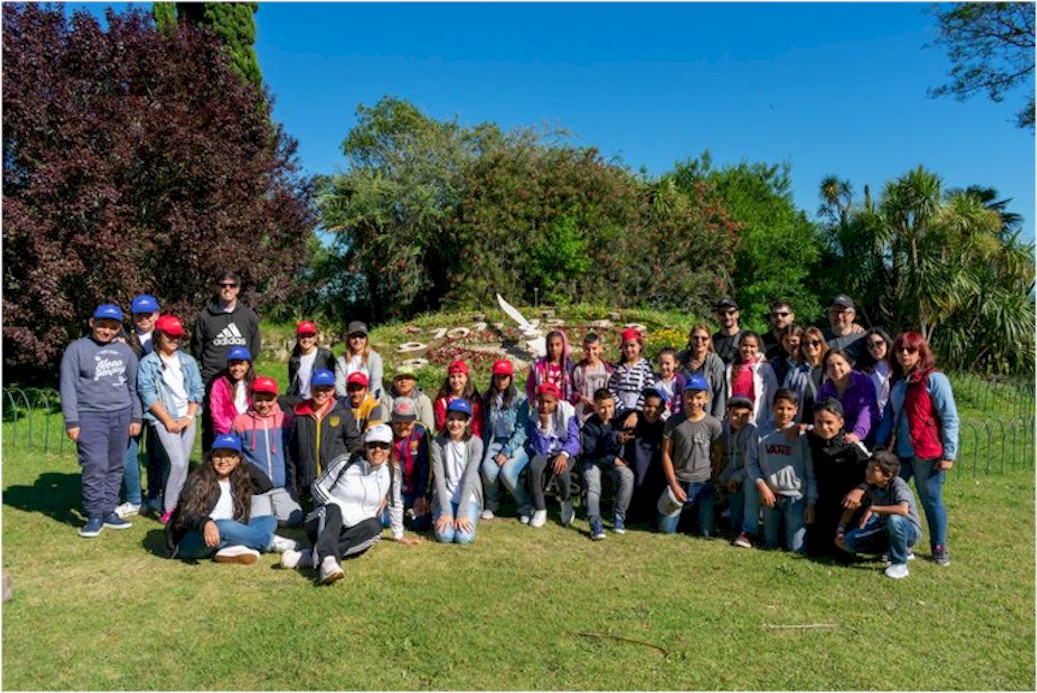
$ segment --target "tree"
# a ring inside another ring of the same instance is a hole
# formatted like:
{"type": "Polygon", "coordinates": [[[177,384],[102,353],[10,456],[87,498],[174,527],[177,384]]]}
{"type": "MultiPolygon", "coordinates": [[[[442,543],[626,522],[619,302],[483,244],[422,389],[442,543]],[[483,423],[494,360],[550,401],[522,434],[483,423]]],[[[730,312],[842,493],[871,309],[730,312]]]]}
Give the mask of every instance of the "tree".
{"type": "Polygon", "coordinates": [[[960,101],[985,92],[992,101],[1000,103],[1007,93],[1021,87],[1029,92],[1028,102],[1016,115],[1017,127],[1028,127],[1033,131],[1035,122],[1034,74],[1035,23],[1034,4],[1030,2],[966,2],[932,6],[936,20],[936,44],[945,46],[952,65],[949,83],[929,91],[932,96],[952,95],[960,101]]]}
{"type": "Polygon", "coordinates": [[[155,2],[152,7],[156,24],[160,31],[167,31],[176,24],[178,20],[192,23],[196,26],[209,28],[215,33],[230,55],[232,68],[243,78],[258,87],[262,82],[262,77],[254,47],[256,35],[256,28],[254,16],[258,9],[258,2],[185,2],[181,3],[155,2]]]}
{"type": "Polygon", "coordinates": [[[240,267],[251,293],[245,298],[258,307],[287,298],[296,288],[293,275],[306,261],[306,246],[315,225],[309,181],[298,178],[294,142],[279,128],[271,130],[267,97],[237,77],[216,40],[187,25],[161,37],[142,10],[107,14],[107,31],[85,10],[66,17],[63,8],[31,5],[3,7],[3,224],[3,338],[5,367],[52,369],[64,345],[82,333],[85,318],[99,302],[114,302],[126,307],[135,293],[155,293],[166,310],[188,318],[209,295],[211,275],[222,266],[240,267]]]}

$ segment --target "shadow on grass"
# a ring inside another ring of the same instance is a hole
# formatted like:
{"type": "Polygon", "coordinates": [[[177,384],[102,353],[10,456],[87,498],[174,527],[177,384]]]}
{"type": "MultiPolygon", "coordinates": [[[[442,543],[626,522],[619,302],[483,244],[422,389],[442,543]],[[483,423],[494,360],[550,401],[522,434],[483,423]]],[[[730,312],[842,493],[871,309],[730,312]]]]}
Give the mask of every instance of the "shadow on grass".
{"type": "Polygon", "coordinates": [[[13,485],[6,488],[3,493],[3,504],[27,512],[41,513],[61,523],[78,527],[83,521],[79,513],[72,510],[81,506],[81,474],[75,473],[46,472],[40,475],[31,486],[21,485],[13,485]]]}
{"type": "Polygon", "coordinates": [[[169,552],[166,542],[166,535],[164,527],[153,529],[147,532],[142,542],[142,546],[152,555],[162,558],[169,558],[169,552]]]}

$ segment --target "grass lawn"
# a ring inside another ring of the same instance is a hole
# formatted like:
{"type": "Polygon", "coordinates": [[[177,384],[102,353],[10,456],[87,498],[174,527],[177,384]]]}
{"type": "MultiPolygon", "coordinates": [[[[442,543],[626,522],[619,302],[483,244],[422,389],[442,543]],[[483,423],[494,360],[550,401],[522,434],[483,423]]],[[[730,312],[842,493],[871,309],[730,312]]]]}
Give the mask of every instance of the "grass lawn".
{"type": "Polygon", "coordinates": [[[73,455],[4,450],[3,569],[14,579],[15,597],[3,608],[4,689],[1029,689],[1034,688],[1034,472],[951,478],[947,490],[953,564],[946,570],[928,561],[925,537],[907,580],[884,579],[877,561],[839,567],[775,552],[736,550],[725,542],[636,530],[592,544],[581,514],[574,530],[552,523],[537,532],[507,517],[479,524],[479,540],[470,547],[381,543],[360,559],[346,563],[347,578],[328,588],[315,588],[311,572],[279,570],[272,555],[251,568],[163,559],[161,526],[143,517],[123,533],[106,530],[97,540],[78,539],[79,476],[73,455]],[[827,627],[787,628],[818,623],[827,627]]]}

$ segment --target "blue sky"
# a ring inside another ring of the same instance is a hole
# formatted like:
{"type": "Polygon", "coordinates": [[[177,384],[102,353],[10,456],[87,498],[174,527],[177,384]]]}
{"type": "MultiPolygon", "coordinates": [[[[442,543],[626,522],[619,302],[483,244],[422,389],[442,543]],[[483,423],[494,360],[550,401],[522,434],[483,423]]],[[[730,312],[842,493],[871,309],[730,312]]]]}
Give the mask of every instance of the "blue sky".
{"type": "Polygon", "coordinates": [[[346,168],[339,145],[355,122],[356,107],[391,95],[411,101],[433,118],[458,118],[467,125],[490,120],[502,126],[562,126],[573,133],[573,144],[593,146],[631,168],[662,174],[677,161],[711,150],[715,164],[755,161],[790,163],[795,203],[814,216],[819,181],[830,173],[851,180],[859,195],[867,182],[876,196],[885,182],[921,164],[941,175],[947,188],[981,184],[997,188],[1026,219],[1024,235],[1033,239],[1035,213],[1034,136],[1012,124],[1025,95],[1013,93],[1000,105],[979,96],[967,102],[927,98],[926,89],[941,84],[950,66],[942,48],[930,48],[932,20],[923,3],[705,3],[365,4],[261,3],[256,48],[262,72],[276,99],[275,116],[298,141],[300,158],[306,173],[327,173],[346,168]]]}

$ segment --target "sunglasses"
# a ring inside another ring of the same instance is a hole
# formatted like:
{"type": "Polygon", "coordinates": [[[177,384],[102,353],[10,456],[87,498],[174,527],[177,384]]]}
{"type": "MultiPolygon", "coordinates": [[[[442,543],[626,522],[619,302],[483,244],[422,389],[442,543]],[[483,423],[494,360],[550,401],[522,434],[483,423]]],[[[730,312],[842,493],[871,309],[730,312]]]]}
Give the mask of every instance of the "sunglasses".
{"type": "Polygon", "coordinates": [[[732,315],[738,312],[738,309],[730,308],[729,309],[716,311],[718,315],[732,315]]]}
{"type": "Polygon", "coordinates": [[[918,353],[918,348],[913,347],[904,345],[897,348],[896,351],[899,353],[918,353]]]}
{"type": "Polygon", "coordinates": [[[709,336],[692,336],[690,341],[697,342],[705,342],[709,340],[709,336]]]}
{"type": "Polygon", "coordinates": [[[391,445],[390,443],[382,442],[371,442],[364,445],[369,449],[373,449],[386,450],[390,449],[391,445]]]}
{"type": "Polygon", "coordinates": [[[770,313],[771,318],[783,317],[781,318],[787,317],[791,314],[789,311],[778,311],[770,313]]]}
{"type": "Polygon", "coordinates": [[[355,334],[352,334],[348,336],[349,341],[350,340],[362,340],[366,338],[366,335],[359,333],[355,334]]]}
{"type": "Polygon", "coordinates": [[[813,347],[820,347],[822,343],[821,341],[817,340],[808,340],[802,344],[813,347]]]}
{"type": "Polygon", "coordinates": [[[884,345],[885,343],[884,341],[880,340],[876,341],[869,341],[866,345],[870,348],[877,348],[884,345]]]}
{"type": "Polygon", "coordinates": [[[233,282],[221,282],[216,284],[220,288],[234,288],[238,287],[238,284],[233,282]]]}

